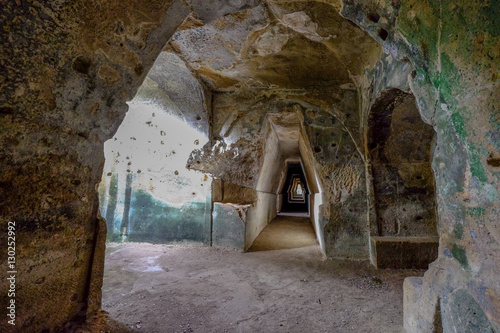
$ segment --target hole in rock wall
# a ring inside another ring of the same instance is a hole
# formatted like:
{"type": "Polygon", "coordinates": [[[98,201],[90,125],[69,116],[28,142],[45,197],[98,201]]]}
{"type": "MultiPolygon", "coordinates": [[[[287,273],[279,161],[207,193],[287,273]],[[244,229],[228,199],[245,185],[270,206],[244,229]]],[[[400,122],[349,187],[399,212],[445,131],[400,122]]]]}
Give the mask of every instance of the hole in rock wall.
{"type": "Polygon", "coordinates": [[[378,236],[411,236],[436,235],[435,190],[434,178],[431,167],[431,155],[434,139],[434,132],[431,126],[424,123],[421,119],[415,104],[414,97],[399,90],[393,89],[383,94],[374,105],[369,120],[369,144],[372,167],[376,212],[380,222],[377,228],[378,236]],[[410,222],[416,220],[422,221],[418,224],[410,222]]]}

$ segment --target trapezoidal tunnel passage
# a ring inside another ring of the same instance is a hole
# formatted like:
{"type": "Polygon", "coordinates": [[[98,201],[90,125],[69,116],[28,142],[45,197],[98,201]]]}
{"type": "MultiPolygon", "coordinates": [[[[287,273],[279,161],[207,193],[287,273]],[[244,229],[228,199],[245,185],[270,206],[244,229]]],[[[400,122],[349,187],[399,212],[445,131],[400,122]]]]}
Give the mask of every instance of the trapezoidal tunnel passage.
{"type": "Polygon", "coordinates": [[[286,165],[286,176],[280,193],[278,213],[296,213],[309,214],[310,204],[309,196],[310,194],[301,164],[296,162],[288,162],[286,165]]]}
{"type": "Polygon", "coordinates": [[[0,261],[13,265],[11,280],[1,279],[0,308],[9,311],[0,324],[1,332],[122,331],[112,326],[113,320],[127,330],[162,331],[166,320],[171,331],[193,329],[184,318],[195,318],[197,331],[243,331],[256,332],[351,331],[355,328],[377,331],[438,332],[500,332],[500,219],[500,113],[498,1],[343,0],[315,1],[241,0],[237,1],[167,0],[121,1],[56,1],[46,2],[5,1],[0,8],[0,202],[0,244],[16,243],[0,254],[0,261]],[[277,226],[292,231],[308,226],[300,247],[290,247],[287,237],[275,237],[273,251],[249,251],[277,226]],[[159,303],[162,313],[146,310],[159,303]],[[148,321],[137,316],[148,312],[148,321]]]}

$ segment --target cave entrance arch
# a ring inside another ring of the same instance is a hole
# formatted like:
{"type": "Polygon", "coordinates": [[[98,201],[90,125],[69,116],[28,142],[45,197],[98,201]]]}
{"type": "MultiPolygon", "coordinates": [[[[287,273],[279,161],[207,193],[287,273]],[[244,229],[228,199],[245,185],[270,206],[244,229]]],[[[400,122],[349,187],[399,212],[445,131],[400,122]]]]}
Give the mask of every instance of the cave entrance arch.
{"type": "Polygon", "coordinates": [[[416,106],[414,95],[396,89],[392,89],[383,92],[375,102],[371,109],[368,121],[368,145],[373,183],[374,213],[371,222],[371,257],[373,264],[379,268],[427,268],[428,264],[437,258],[438,244],[436,215],[435,183],[431,165],[435,134],[432,127],[423,122],[416,106]]]}
{"type": "Polygon", "coordinates": [[[204,106],[204,96],[202,87],[180,58],[172,53],[161,52],[132,101],[128,102],[128,111],[114,136],[104,144],[104,151],[106,159],[101,182],[99,187],[100,209],[107,222],[107,241],[112,242],[143,242],[173,244],[181,242],[201,245],[210,243],[211,189],[211,177],[199,171],[186,169],[186,162],[191,152],[208,141],[208,129],[207,112],[204,106]],[[176,74],[167,77],[164,72],[176,74]]]}

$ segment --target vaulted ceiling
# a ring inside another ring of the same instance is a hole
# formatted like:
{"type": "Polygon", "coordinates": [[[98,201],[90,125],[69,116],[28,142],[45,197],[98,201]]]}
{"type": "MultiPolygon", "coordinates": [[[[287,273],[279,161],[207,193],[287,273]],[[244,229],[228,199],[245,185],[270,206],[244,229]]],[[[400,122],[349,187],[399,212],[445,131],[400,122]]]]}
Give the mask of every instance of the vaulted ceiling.
{"type": "Polygon", "coordinates": [[[228,14],[218,18],[205,10],[201,6],[196,13],[189,17],[171,39],[167,50],[177,53],[198,76],[213,90],[232,90],[242,87],[299,89],[303,88],[318,89],[330,89],[334,87],[349,87],[352,80],[351,76],[361,74],[365,68],[370,67],[380,58],[381,48],[370,36],[348,20],[340,16],[335,7],[329,4],[313,1],[248,1],[245,6],[238,8],[220,8],[228,14]]]}

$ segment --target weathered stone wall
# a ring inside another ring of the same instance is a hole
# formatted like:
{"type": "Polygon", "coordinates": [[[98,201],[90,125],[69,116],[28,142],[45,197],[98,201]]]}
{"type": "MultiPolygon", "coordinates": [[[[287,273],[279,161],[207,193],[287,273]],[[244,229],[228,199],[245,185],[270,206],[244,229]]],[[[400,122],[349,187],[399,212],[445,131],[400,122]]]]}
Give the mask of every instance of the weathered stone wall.
{"type": "MultiPolygon", "coordinates": [[[[398,87],[397,69],[406,71],[408,62],[413,68],[409,82],[423,120],[434,127],[438,137],[432,164],[436,180],[440,242],[439,257],[422,280],[407,281],[405,297],[405,326],[411,332],[431,332],[441,317],[444,331],[500,330],[500,286],[498,282],[500,243],[499,211],[500,166],[500,123],[498,107],[499,5],[495,0],[385,1],[272,2],[265,6],[253,0],[236,5],[216,5],[211,12],[209,2],[193,1],[191,8],[185,1],[143,1],[138,11],[136,2],[118,1],[53,1],[49,4],[30,3],[12,0],[5,3],[0,14],[0,87],[0,145],[0,216],[2,229],[10,219],[17,221],[17,331],[29,332],[61,330],[67,321],[99,308],[104,238],[104,222],[99,219],[96,187],[101,179],[104,141],[114,134],[126,111],[125,101],[132,98],[159,52],[192,8],[203,22],[191,16],[169,48],[187,55],[189,68],[195,70],[209,87],[229,91],[213,105],[227,106],[227,113],[213,114],[210,143],[190,160],[190,166],[202,165],[215,175],[224,175],[232,183],[255,189],[263,143],[259,139],[260,125],[267,112],[299,112],[304,119],[308,142],[315,156],[311,160],[326,195],[319,209],[328,255],[366,258],[369,232],[368,219],[374,208],[366,199],[371,191],[367,169],[365,134],[370,106],[379,94],[382,83],[398,87]],[[356,26],[340,18],[338,11],[372,36],[372,40],[356,26]],[[375,39],[390,56],[377,63],[381,54],[375,39]],[[230,91],[238,91],[240,99],[231,98],[230,91]]],[[[1,252],[0,261],[5,262],[5,252],[1,252]]]]}
{"type": "MultiPolygon", "coordinates": [[[[67,322],[76,317],[84,317],[86,312],[100,310],[100,285],[102,281],[103,250],[105,227],[98,218],[98,198],[96,188],[101,179],[103,162],[103,143],[113,135],[127,110],[125,101],[132,98],[159,52],[190,11],[183,1],[143,1],[139,12],[135,2],[119,1],[86,1],[56,1],[37,3],[14,1],[3,2],[0,14],[0,83],[2,91],[0,95],[0,165],[0,207],[1,243],[6,244],[7,221],[16,221],[17,286],[16,295],[16,327],[7,326],[5,319],[0,322],[0,331],[35,332],[61,330],[67,322]]],[[[7,305],[6,293],[2,293],[0,304],[4,309],[7,305]]],[[[6,251],[1,251],[0,260],[6,262],[6,251]]],[[[2,279],[0,290],[6,290],[6,280],[2,279]]]]}
{"type": "MultiPolygon", "coordinates": [[[[365,179],[365,162],[360,125],[357,91],[348,87],[340,91],[335,91],[337,101],[326,110],[320,107],[321,102],[304,92],[295,93],[295,97],[288,92],[276,91],[275,95],[260,91],[243,91],[236,93],[220,93],[214,95],[213,106],[213,134],[216,141],[213,147],[207,146],[193,153],[188,163],[190,167],[211,173],[215,176],[239,185],[257,189],[261,178],[271,170],[271,166],[266,166],[264,141],[268,146],[272,141],[266,133],[266,115],[280,115],[284,119],[289,115],[297,115],[299,122],[296,128],[305,128],[303,132],[310,154],[300,153],[298,136],[292,153],[286,145],[276,148],[282,157],[270,161],[277,171],[281,169],[285,158],[302,156],[307,166],[316,172],[324,189],[324,201],[327,207],[323,208],[320,220],[320,228],[325,231],[325,251],[328,256],[359,258],[368,258],[368,250],[367,205],[365,179]]],[[[266,184],[265,192],[277,194],[279,177],[266,177],[271,184],[266,184]]],[[[294,131],[285,129],[284,132],[289,131],[291,136],[294,131]]]]}
{"type": "Polygon", "coordinates": [[[499,112],[495,102],[499,99],[498,76],[499,37],[498,22],[500,8],[497,1],[443,1],[436,2],[418,1],[395,1],[358,3],[345,0],[342,13],[371,34],[396,58],[410,61],[415,69],[411,76],[410,84],[423,120],[432,125],[437,133],[437,141],[433,159],[433,168],[436,181],[440,240],[439,257],[432,265],[422,281],[409,281],[405,286],[405,326],[408,332],[431,332],[442,323],[444,331],[474,332],[479,331],[498,331],[500,326],[500,286],[498,282],[500,243],[498,214],[500,205],[498,193],[500,183],[497,159],[500,152],[499,139],[499,112]]]}

